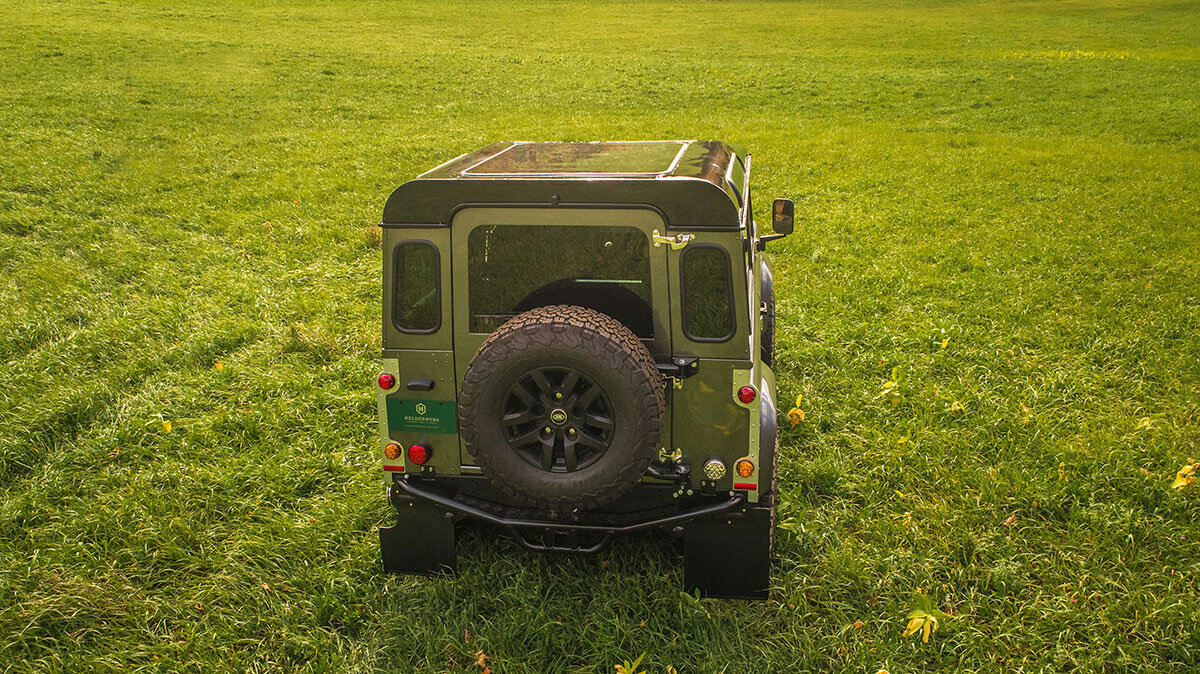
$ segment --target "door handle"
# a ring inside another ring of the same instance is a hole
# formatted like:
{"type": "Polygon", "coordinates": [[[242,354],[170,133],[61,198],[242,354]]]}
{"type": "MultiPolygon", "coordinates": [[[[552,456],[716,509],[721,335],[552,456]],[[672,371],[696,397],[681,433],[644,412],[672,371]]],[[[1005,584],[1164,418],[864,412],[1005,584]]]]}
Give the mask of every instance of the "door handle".
{"type": "Polygon", "coordinates": [[[411,391],[430,391],[434,386],[434,382],[432,379],[424,378],[412,378],[407,383],[407,389],[411,391]]]}

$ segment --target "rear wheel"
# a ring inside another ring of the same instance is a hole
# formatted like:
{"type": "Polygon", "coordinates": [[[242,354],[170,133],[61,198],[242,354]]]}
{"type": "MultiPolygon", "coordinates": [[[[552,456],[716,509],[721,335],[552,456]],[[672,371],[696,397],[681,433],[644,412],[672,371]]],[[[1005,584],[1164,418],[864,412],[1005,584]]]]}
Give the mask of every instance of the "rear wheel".
{"type": "Polygon", "coordinates": [[[489,481],[519,504],[559,510],[592,508],[611,501],[625,493],[641,477],[656,454],[665,406],[662,379],[648,350],[628,328],[603,313],[577,306],[555,305],[527,311],[508,321],[489,337],[469,365],[463,381],[459,411],[460,428],[464,442],[489,481]]]}

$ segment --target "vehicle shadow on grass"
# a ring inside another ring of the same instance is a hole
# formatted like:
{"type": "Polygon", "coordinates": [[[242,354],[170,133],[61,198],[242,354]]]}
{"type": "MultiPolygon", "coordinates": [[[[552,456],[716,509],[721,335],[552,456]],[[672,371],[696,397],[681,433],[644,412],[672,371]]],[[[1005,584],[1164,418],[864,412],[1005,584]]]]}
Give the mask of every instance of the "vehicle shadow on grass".
{"type": "Polygon", "coordinates": [[[494,671],[612,671],[613,665],[644,652],[658,670],[736,648],[732,636],[747,629],[745,617],[751,617],[750,625],[760,624],[770,611],[764,602],[699,599],[683,592],[682,543],[664,533],[648,532],[617,538],[608,549],[588,555],[529,552],[498,529],[467,521],[458,525],[458,572],[429,577],[398,576],[384,591],[378,655],[381,667],[436,671],[482,671],[476,664],[480,652],[488,657],[494,671]]]}

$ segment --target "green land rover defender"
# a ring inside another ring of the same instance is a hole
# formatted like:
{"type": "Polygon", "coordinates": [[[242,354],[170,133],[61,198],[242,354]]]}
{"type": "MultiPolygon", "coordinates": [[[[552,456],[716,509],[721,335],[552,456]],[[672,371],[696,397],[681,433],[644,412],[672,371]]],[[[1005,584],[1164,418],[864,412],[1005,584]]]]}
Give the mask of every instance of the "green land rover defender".
{"type": "Polygon", "coordinates": [[[383,214],[383,367],[378,379],[380,450],[398,523],[380,530],[384,568],[392,572],[425,573],[455,569],[455,525],[473,520],[499,527],[530,551],[598,552],[618,534],[657,530],[682,541],[686,590],[716,597],[765,598],[769,587],[776,492],[777,416],[773,367],[774,295],[765,244],[791,232],[793,203],[780,198],[772,204],[773,234],[764,234],[753,220],[749,190],[750,156],[738,147],[713,140],[579,143],[504,142],[458,157],[400,186],[389,196],[383,214]]]}

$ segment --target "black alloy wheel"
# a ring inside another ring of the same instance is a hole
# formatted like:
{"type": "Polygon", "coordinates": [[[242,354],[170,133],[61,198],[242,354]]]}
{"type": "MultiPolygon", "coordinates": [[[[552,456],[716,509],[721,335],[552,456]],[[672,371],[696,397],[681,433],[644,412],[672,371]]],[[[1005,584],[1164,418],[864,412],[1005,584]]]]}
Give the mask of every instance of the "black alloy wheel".
{"type": "Polygon", "coordinates": [[[611,404],[601,387],[574,369],[549,367],[534,370],[521,377],[508,389],[501,421],[509,447],[529,463],[549,472],[572,472],[590,465],[607,451],[611,443],[615,426],[611,404]]]}

